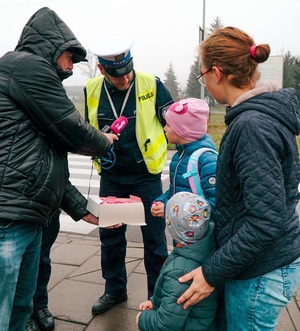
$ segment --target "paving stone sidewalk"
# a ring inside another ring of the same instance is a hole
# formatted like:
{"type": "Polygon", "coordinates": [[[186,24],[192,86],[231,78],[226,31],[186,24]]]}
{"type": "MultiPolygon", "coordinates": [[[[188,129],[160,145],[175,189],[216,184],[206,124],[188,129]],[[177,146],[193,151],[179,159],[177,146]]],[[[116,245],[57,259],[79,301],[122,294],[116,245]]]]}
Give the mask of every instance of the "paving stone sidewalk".
{"type": "MultiPolygon", "coordinates": [[[[135,317],[138,311],[138,305],[147,298],[146,283],[146,275],[143,262],[143,245],[140,243],[128,242],[128,248],[126,262],[128,277],[128,301],[116,306],[109,311],[101,315],[93,316],[91,312],[92,306],[102,294],[104,291],[104,281],[101,276],[100,267],[100,257],[101,251],[99,239],[97,235],[81,235],[64,232],[61,232],[52,248],[51,254],[52,264],[52,273],[49,285],[49,308],[55,317],[56,331],[132,331],[136,330],[135,321],[135,317]]],[[[284,311],[281,316],[277,331],[300,331],[300,288],[288,307],[284,311]]]]}

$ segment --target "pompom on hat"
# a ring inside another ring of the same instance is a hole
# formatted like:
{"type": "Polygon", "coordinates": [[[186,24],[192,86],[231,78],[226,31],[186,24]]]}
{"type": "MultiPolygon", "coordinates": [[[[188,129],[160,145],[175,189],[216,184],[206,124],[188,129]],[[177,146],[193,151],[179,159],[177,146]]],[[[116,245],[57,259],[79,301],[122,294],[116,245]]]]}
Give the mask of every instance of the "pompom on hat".
{"type": "Polygon", "coordinates": [[[169,107],[167,111],[165,116],[167,124],[171,127],[174,132],[181,137],[188,140],[194,141],[202,138],[207,131],[208,119],[209,111],[209,107],[206,101],[201,99],[195,98],[187,98],[174,103],[169,107]]]}
{"type": "Polygon", "coordinates": [[[210,204],[202,197],[192,193],[183,191],[175,194],[168,200],[166,207],[166,226],[172,237],[177,243],[185,245],[190,244],[204,237],[207,232],[208,232],[211,209],[210,204]]]}
{"type": "Polygon", "coordinates": [[[116,77],[121,77],[126,75],[130,73],[133,69],[133,60],[130,50],[133,45],[133,41],[128,37],[117,36],[115,37],[111,37],[100,40],[99,43],[100,45],[98,50],[93,52],[94,55],[97,56],[98,60],[103,66],[106,72],[110,75],[116,77]]]}

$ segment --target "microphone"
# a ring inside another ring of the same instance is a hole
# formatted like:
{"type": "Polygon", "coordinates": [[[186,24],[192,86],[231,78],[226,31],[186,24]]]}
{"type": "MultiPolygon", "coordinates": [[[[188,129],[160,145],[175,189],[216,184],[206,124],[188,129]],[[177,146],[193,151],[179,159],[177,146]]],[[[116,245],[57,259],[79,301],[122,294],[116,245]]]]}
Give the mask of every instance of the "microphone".
{"type": "MultiPolygon", "coordinates": [[[[121,116],[115,120],[112,124],[111,126],[106,125],[102,128],[101,132],[106,133],[113,133],[117,135],[119,135],[121,131],[125,128],[128,123],[128,119],[123,116],[121,116]]],[[[114,166],[114,165],[116,161],[116,156],[113,150],[113,144],[111,149],[106,155],[101,157],[101,158],[96,156],[91,158],[103,169],[109,169],[114,166]]]]}
{"type": "Polygon", "coordinates": [[[111,126],[106,125],[102,128],[101,132],[108,133],[113,133],[117,135],[119,135],[121,131],[125,128],[128,123],[128,119],[126,117],[122,116],[121,116],[115,120],[112,124],[111,126]]]}

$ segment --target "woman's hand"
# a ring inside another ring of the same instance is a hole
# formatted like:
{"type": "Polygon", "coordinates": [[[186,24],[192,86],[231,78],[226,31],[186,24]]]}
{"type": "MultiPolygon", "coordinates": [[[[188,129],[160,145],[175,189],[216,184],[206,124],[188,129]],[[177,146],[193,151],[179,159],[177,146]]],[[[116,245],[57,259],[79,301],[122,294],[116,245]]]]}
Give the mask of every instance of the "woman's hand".
{"type": "Polygon", "coordinates": [[[186,274],[178,279],[182,283],[192,280],[192,283],[188,289],[181,295],[177,301],[178,304],[184,303],[183,308],[185,309],[192,305],[194,305],[207,297],[213,292],[214,288],[209,285],[206,281],[203,275],[202,268],[203,267],[199,267],[186,274]]]}

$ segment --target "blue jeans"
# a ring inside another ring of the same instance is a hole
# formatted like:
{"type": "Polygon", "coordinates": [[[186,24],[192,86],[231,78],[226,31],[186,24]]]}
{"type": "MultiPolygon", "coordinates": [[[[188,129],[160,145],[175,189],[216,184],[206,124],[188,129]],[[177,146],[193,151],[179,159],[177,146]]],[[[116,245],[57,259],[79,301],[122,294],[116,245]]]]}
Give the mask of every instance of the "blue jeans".
{"type": "Polygon", "coordinates": [[[22,223],[11,221],[6,221],[0,220],[0,296],[1,300],[0,305],[0,331],[23,331],[25,322],[30,316],[32,309],[32,299],[35,291],[37,278],[42,232],[42,226],[28,223],[22,223]]]}
{"type": "MultiPolygon", "coordinates": [[[[129,195],[134,195],[140,197],[143,203],[145,211],[146,226],[141,226],[144,248],[144,260],[147,277],[148,298],[153,295],[154,287],[159,274],[160,270],[168,255],[165,232],[165,222],[163,218],[153,217],[150,212],[152,203],[162,192],[162,184],[160,180],[146,181],[142,183],[134,184],[129,184],[123,185],[111,182],[101,178],[100,191],[100,196],[106,196],[129,197],[129,195]]],[[[106,280],[105,289],[105,293],[117,296],[121,295],[127,291],[127,278],[125,261],[127,244],[126,235],[126,224],[121,227],[114,229],[110,229],[100,228],[101,252],[101,257],[102,277],[106,280]]]]}
{"type": "Polygon", "coordinates": [[[292,263],[284,267],[280,268],[258,277],[246,280],[235,280],[227,281],[225,285],[225,293],[227,328],[228,331],[270,331],[275,329],[278,321],[279,316],[282,310],[290,301],[300,284],[300,257],[292,263]]]}

